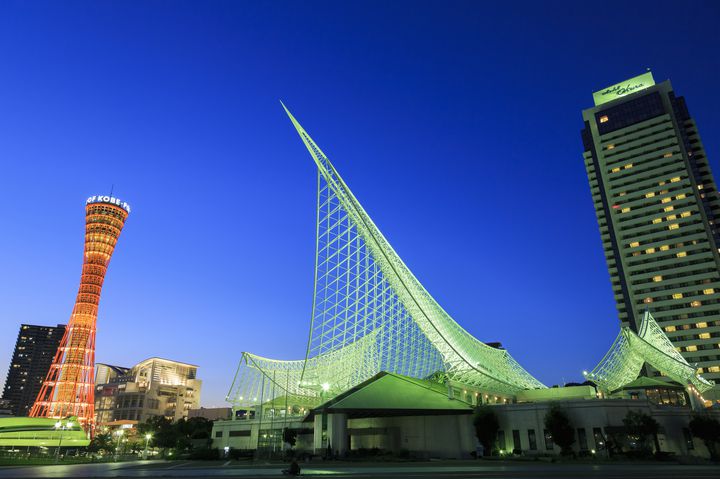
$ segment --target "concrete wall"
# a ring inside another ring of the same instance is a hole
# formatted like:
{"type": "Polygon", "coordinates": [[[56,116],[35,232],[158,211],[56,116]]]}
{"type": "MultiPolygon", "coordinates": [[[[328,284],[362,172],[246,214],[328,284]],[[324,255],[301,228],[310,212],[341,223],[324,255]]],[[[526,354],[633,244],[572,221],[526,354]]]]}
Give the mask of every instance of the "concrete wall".
{"type": "MultiPolygon", "coordinates": [[[[600,428],[602,442],[608,438],[608,428],[621,427],[628,410],[640,411],[653,417],[661,426],[660,443],[662,451],[683,455],[708,457],[709,453],[700,439],[693,438],[693,448],[689,449],[683,432],[692,417],[690,408],[653,406],[647,401],[619,399],[598,399],[492,405],[499,418],[500,428],[504,434],[504,443],[498,447],[510,453],[514,449],[513,431],[518,430],[522,455],[557,455],[561,450],[556,444],[548,451],[544,436],[544,417],[551,406],[556,403],[565,410],[575,430],[574,451],[582,452],[578,429],[585,429],[588,454],[594,448],[598,454],[605,454],[603,445],[597,443],[593,434],[593,428],[600,428]],[[534,430],[536,445],[534,451],[529,445],[529,430],[534,430]]],[[[345,419],[339,414],[325,421],[318,415],[315,422],[303,422],[298,418],[287,422],[286,426],[296,429],[314,429],[314,433],[299,434],[295,449],[299,451],[313,451],[322,455],[329,441],[334,451],[339,453],[347,447],[351,451],[376,448],[393,453],[407,451],[414,456],[434,458],[466,458],[476,450],[477,443],[472,422],[472,414],[456,415],[391,417],[348,419],[344,428],[340,421],[345,419]]],[[[213,447],[252,450],[258,446],[259,421],[254,420],[215,421],[213,428],[213,447]]],[[[263,429],[269,426],[266,420],[262,422],[263,429]]],[[[714,412],[715,416],[720,419],[720,412],[714,412]]]]}
{"type": "Polygon", "coordinates": [[[493,406],[499,418],[500,428],[504,433],[504,444],[498,444],[499,448],[511,453],[514,447],[513,430],[519,431],[521,451],[526,455],[559,454],[561,449],[556,445],[551,450],[547,450],[544,435],[544,417],[551,406],[556,403],[566,412],[575,430],[575,438],[574,451],[581,452],[578,429],[585,429],[588,450],[595,449],[598,454],[604,454],[604,445],[596,443],[593,433],[593,428],[600,428],[604,438],[608,437],[608,427],[623,427],[622,420],[630,410],[642,412],[651,416],[659,423],[662,432],[659,436],[661,450],[679,455],[690,455],[707,457],[709,453],[700,439],[693,438],[693,449],[689,449],[683,432],[692,417],[690,408],[676,407],[662,407],[654,406],[646,401],[615,399],[605,400],[583,400],[529,403],[499,405],[493,406]],[[529,430],[535,430],[536,449],[532,450],[529,443],[529,430]]]}
{"type": "Polygon", "coordinates": [[[470,453],[475,451],[476,443],[470,415],[449,415],[445,416],[419,416],[376,418],[350,419],[348,423],[348,430],[351,450],[376,448],[395,453],[405,450],[416,456],[444,458],[461,458],[470,457],[470,453]]]}

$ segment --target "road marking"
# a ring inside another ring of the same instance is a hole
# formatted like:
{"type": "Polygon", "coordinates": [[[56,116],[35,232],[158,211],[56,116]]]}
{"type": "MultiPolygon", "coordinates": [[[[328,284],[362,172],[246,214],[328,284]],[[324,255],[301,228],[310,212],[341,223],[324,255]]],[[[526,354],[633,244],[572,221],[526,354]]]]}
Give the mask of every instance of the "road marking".
{"type": "Polygon", "coordinates": [[[229,460],[223,464],[222,465],[221,467],[224,467],[229,465],[230,463],[231,465],[232,460],[229,460]]]}
{"type": "Polygon", "coordinates": [[[170,466],[164,469],[172,469],[180,467],[188,463],[184,462],[180,462],[180,463],[170,466]]]}

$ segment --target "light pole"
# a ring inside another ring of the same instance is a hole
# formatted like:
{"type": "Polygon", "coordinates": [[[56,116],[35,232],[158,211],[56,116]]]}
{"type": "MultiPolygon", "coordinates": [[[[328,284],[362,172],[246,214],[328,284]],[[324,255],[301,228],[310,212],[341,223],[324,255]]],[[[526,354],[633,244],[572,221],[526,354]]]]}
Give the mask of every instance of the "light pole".
{"type": "Polygon", "coordinates": [[[69,429],[73,427],[73,422],[69,421],[64,424],[61,419],[54,424],[55,430],[60,432],[58,446],[56,452],[55,463],[59,462],[59,458],[61,446],[62,445],[63,433],[65,429],[69,429]]]}
{"type": "Polygon", "coordinates": [[[145,442],[145,447],[143,455],[143,459],[146,460],[147,460],[148,448],[149,440],[151,439],[152,435],[153,434],[148,433],[146,435],[145,433],[146,444],[145,442]]]}
{"type": "Polygon", "coordinates": [[[115,451],[115,456],[114,460],[117,461],[118,459],[120,444],[124,431],[121,429],[117,429],[114,434],[117,436],[117,441],[115,451]]]}

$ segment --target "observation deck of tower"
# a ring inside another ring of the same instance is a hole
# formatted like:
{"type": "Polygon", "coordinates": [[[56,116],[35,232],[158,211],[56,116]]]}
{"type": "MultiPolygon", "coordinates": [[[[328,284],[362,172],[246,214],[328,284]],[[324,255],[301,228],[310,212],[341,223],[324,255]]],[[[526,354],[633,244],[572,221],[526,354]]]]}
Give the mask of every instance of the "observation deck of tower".
{"type": "Polygon", "coordinates": [[[90,435],[94,431],[94,374],[96,325],[101,291],[107,269],[119,237],[130,211],[130,206],[118,198],[100,195],[88,198],[86,202],[86,226],[83,261],[80,285],[75,304],[64,335],[36,400],[29,414],[30,417],[64,418],[70,416],[77,416],[80,423],[90,435]]]}

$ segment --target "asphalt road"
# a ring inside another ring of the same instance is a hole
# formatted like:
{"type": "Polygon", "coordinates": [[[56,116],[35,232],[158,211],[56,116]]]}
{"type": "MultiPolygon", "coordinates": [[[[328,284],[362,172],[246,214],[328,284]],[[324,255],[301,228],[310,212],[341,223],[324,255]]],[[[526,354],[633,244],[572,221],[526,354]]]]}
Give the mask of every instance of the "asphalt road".
{"type": "MultiPolygon", "coordinates": [[[[397,478],[521,478],[525,479],[542,478],[608,478],[612,479],[631,478],[716,479],[720,477],[720,466],[709,466],[662,464],[583,464],[511,463],[453,462],[434,463],[420,463],[308,464],[303,467],[302,476],[307,477],[331,476],[338,479],[347,477],[397,478]]],[[[251,465],[230,461],[217,462],[187,461],[168,462],[162,461],[148,461],[143,463],[135,462],[73,465],[31,466],[18,466],[0,467],[0,478],[68,478],[111,477],[115,478],[158,477],[204,478],[209,477],[231,477],[250,478],[283,477],[281,471],[282,465],[272,464],[251,465]]]]}

